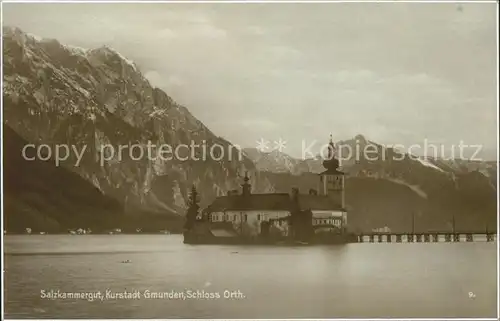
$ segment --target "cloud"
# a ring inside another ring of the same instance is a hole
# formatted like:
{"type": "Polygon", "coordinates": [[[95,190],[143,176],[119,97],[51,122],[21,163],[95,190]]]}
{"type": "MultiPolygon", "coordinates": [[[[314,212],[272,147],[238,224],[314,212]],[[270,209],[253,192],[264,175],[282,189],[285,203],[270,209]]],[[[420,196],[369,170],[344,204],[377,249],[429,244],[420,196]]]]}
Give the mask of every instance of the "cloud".
{"type": "Polygon", "coordinates": [[[228,33],[226,30],[217,27],[211,24],[207,23],[201,24],[196,24],[188,28],[181,34],[184,36],[188,36],[208,38],[214,39],[217,38],[223,38],[227,37],[228,33]]]}
{"type": "Polygon", "coordinates": [[[163,40],[167,39],[171,39],[175,38],[179,36],[177,32],[174,31],[170,28],[164,28],[160,30],[159,30],[157,34],[158,38],[162,39],[163,40]]]}
{"type": "Polygon", "coordinates": [[[185,85],[185,82],[181,77],[173,75],[167,76],[163,75],[156,71],[149,71],[144,73],[144,77],[150,82],[153,87],[165,88],[169,89],[172,87],[176,87],[185,85]]]}
{"type": "Polygon", "coordinates": [[[274,59],[297,59],[302,57],[302,52],[290,46],[276,45],[266,48],[266,53],[270,55],[274,59]]]}
{"type": "Polygon", "coordinates": [[[245,33],[246,32],[248,34],[257,36],[261,36],[265,34],[267,34],[266,33],[265,29],[260,26],[254,25],[243,28],[245,33]]]}
{"type": "Polygon", "coordinates": [[[239,122],[243,127],[261,130],[265,130],[274,129],[279,126],[278,125],[278,124],[274,122],[267,119],[243,119],[239,122]]]}

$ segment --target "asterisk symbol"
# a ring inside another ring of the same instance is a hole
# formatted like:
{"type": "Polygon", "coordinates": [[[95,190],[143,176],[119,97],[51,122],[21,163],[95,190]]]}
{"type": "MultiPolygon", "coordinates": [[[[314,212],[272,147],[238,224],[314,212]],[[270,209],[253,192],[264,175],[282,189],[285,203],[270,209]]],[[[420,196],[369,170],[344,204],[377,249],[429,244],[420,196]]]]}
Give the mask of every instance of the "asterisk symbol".
{"type": "Polygon", "coordinates": [[[269,141],[265,140],[262,138],[258,141],[256,141],[257,145],[257,147],[256,147],[260,152],[264,152],[268,150],[269,148],[268,143],[269,145],[269,141]]]}
{"type": "Polygon", "coordinates": [[[282,152],[286,147],[286,141],[285,141],[281,138],[280,137],[278,141],[274,141],[274,149],[280,151],[278,152],[282,152]]]}

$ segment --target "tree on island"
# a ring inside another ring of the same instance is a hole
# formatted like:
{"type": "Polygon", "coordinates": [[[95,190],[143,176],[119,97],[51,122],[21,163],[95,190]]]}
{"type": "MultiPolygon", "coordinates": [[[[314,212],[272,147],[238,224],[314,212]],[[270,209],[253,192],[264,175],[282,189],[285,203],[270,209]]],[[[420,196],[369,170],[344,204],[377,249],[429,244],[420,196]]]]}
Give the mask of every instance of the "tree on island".
{"type": "Polygon", "coordinates": [[[189,197],[189,206],[187,210],[186,217],[185,229],[190,230],[194,225],[196,221],[198,214],[199,208],[200,208],[198,204],[198,193],[195,186],[193,184],[191,191],[191,193],[189,197]]]}

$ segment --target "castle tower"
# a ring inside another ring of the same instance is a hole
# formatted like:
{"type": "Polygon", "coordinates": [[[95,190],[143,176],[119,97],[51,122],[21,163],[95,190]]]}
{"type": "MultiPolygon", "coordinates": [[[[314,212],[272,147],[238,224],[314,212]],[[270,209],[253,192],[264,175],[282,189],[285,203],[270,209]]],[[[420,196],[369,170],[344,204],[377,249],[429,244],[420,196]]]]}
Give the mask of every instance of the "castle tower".
{"type": "Polygon", "coordinates": [[[318,175],[320,175],[320,194],[329,196],[334,202],[343,208],[345,208],[344,182],[344,173],[339,170],[339,160],[337,159],[335,153],[336,151],[331,134],[330,137],[330,141],[328,147],[328,154],[327,158],[323,161],[323,165],[326,170],[318,175]]]}
{"type": "Polygon", "coordinates": [[[242,195],[245,196],[249,196],[251,193],[251,185],[249,182],[248,171],[245,172],[244,183],[240,186],[242,186],[242,195]]]}
{"type": "Polygon", "coordinates": [[[193,183],[191,190],[191,192],[189,196],[189,202],[188,200],[189,207],[196,211],[199,209],[198,202],[199,202],[198,193],[195,185],[193,183]]]}
{"type": "Polygon", "coordinates": [[[188,203],[188,210],[187,208],[186,218],[185,229],[189,230],[193,227],[197,219],[199,208],[200,208],[198,204],[199,199],[198,198],[198,193],[194,184],[193,184],[189,198],[188,203]]]}

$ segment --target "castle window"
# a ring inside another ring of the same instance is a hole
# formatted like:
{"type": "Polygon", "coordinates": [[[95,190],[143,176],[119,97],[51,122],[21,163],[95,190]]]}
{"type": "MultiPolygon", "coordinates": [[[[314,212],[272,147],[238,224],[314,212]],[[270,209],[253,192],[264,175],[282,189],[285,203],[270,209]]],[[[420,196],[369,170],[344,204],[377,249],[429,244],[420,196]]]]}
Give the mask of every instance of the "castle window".
{"type": "Polygon", "coordinates": [[[236,214],[234,214],[233,217],[233,221],[236,221],[236,214]]]}
{"type": "Polygon", "coordinates": [[[260,221],[261,220],[261,216],[259,213],[257,216],[257,220],[260,221]]]}
{"type": "Polygon", "coordinates": [[[244,215],[243,219],[244,217],[244,222],[247,222],[248,216],[247,218],[247,214],[244,214],[244,215]]]}

